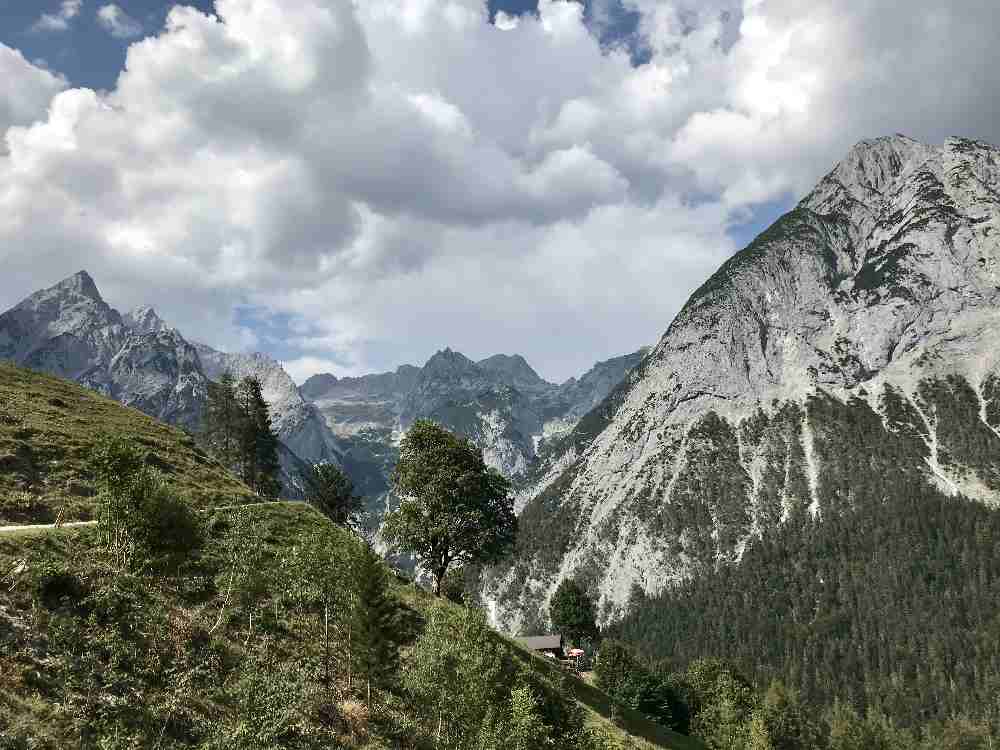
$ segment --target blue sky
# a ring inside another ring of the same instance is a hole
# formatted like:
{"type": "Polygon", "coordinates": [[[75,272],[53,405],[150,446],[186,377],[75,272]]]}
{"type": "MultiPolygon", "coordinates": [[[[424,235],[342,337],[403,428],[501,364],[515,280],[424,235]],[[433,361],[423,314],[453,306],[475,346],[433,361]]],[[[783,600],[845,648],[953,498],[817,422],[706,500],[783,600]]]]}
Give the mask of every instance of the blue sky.
{"type": "Polygon", "coordinates": [[[899,132],[934,144],[953,134],[1000,142],[1000,56],[993,35],[995,6],[978,0],[959,7],[913,0],[901,16],[890,3],[844,0],[743,0],[490,0],[485,14],[483,0],[231,0],[188,2],[169,31],[163,26],[169,4],[150,0],[0,0],[0,310],[86,267],[109,302],[121,309],[148,303],[189,336],[227,350],[259,349],[281,358],[298,381],[319,371],[350,375],[421,363],[446,345],[476,359],[499,352],[523,354],[543,376],[556,381],[584,372],[592,363],[655,343],[692,290],[806,193],[858,140],[899,132]]]}
{"type": "MultiPolygon", "coordinates": [[[[83,3],[76,17],[68,20],[68,32],[54,32],[33,28],[42,14],[59,15],[62,0],[5,0],[0,6],[0,42],[20,50],[29,60],[43,60],[50,68],[63,74],[75,85],[101,89],[112,88],[124,64],[127,47],[134,39],[112,37],[98,21],[96,10],[109,3],[98,0],[83,3]]],[[[607,4],[611,23],[594,30],[605,44],[624,43],[634,48],[636,61],[644,60],[644,52],[634,43],[638,14],[616,1],[607,4]]],[[[123,0],[115,4],[138,22],[146,34],[162,28],[168,9],[177,3],[159,0],[123,0]]],[[[514,15],[537,13],[538,0],[489,0],[488,8],[492,18],[498,10],[514,15]]],[[[214,0],[186,0],[183,4],[198,8],[204,12],[214,12],[214,0]]],[[[587,19],[591,20],[593,2],[589,0],[585,3],[587,19]]]]}
{"type": "MultiPolygon", "coordinates": [[[[6,0],[0,4],[0,42],[19,50],[30,60],[43,60],[49,68],[62,74],[74,85],[100,89],[111,89],[124,65],[127,47],[135,38],[115,38],[99,23],[97,10],[108,3],[97,0],[84,1],[75,17],[67,19],[67,31],[38,29],[35,24],[44,12],[59,17],[62,0],[6,0]]],[[[162,27],[168,10],[174,4],[155,0],[123,0],[116,5],[141,24],[144,32],[154,32],[162,27]]],[[[213,8],[213,0],[193,0],[184,3],[208,12],[213,8]]]]}

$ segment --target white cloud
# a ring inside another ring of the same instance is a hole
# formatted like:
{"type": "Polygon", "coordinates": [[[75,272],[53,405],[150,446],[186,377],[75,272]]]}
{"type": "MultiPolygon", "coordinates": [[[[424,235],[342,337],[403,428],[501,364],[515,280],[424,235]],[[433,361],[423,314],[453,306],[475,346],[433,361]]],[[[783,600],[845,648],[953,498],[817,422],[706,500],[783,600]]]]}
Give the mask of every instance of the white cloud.
{"type": "Polygon", "coordinates": [[[499,29],[506,31],[512,30],[516,28],[519,22],[519,16],[508,14],[502,10],[498,10],[495,15],[494,22],[495,26],[499,29]]]}
{"type": "Polygon", "coordinates": [[[579,3],[542,0],[538,14],[492,24],[481,0],[366,0],[362,3],[264,0],[216,0],[217,17],[183,6],[171,10],[164,30],[132,44],[116,89],[107,94],[75,89],[0,46],[0,122],[9,151],[0,161],[0,309],[85,265],[114,304],[152,303],[181,330],[219,346],[241,347],[253,339],[233,319],[237,305],[261,306],[279,315],[288,335],[261,337],[302,379],[315,367],[346,374],[420,361],[447,344],[474,357],[519,350],[548,378],[578,374],[594,361],[655,341],[688,294],[735,248],[725,229],[756,204],[804,192],[858,139],[899,131],[934,142],[954,133],[1000,142],[1000,68],[990,34],[991,6],[972,4],[959,11],[921,0],[909,4],[786,0],[627,0],[641,15],[639,34],[651,60],[635,68],[625,50],[604,50],[585,26],[579,3]]]}
{"type": "Polygon", "coordinates": [[[137,37],[141,35],[143,31],[142,25],[117,5],[112,3],[101,6],[97,12],[97,19],[101,26],[115,38],[126,39],[137,37]]]}
{"type": "Polygon", "coordinates": [[[44,116],[52,97],[67,86],[65,79],[27,61],[19,51],[0,45],[0,155],[6,152],[6,142],[2,136],[11,125],[26,125],[44,116]]]}
{"type": "Polygon", "coordinates": [[[60,32],[67,31],[72,20],[79,15],[82,5],[82,0],[62,0],[58,10],[54,13],[43,13],[32,26],[32,30],[39,32],[60,32]]]}

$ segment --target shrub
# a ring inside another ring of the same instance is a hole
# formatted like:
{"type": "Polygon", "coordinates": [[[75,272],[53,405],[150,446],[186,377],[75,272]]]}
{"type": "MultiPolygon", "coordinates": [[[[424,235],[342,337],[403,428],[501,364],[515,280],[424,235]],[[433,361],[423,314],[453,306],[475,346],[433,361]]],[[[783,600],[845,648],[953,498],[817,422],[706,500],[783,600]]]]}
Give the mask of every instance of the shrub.
{"type": "Polygon", "coordinates": [[[71,603],[77,603],[84,599],[87,593],[87,588],[85,584],[75,571],[69,569],[64,563],[51,561],[42,562],[35,579],[35,594],[47,608],[52,609],[71,603]]]}

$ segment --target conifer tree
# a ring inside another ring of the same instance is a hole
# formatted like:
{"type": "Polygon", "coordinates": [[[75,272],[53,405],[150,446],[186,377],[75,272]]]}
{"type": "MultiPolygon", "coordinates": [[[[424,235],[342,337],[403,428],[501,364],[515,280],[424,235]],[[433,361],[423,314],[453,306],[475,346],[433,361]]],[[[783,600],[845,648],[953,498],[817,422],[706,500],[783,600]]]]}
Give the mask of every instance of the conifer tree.
{"type": "Polygon", "coordinates": [[[263,396],[261,380],[253,376],[248,376],[241,380],[237,389],[237,398],[243,417],[240,434],[239,446],[241,475],[248,486],[260,495],[267,497],[276,497],[280,488],[277,477],[280,466],[277,451],[278,440],[272,428],[268,406],[263,396]]]}
{"type": "Polygon", "coordinates": [[[398,645],[399,641],[396,605],[388,591],[388,580],[386,570],[382,561],[369,545],[364,545],[355,560],[353,580],[355,591],[354,603],[351,621],[351,655],[358,677],[365,680],[368,706],[370,710],[372,701],[372,689],[386,685],[396,671],[398,660],[398,645]]]}
{"type": "Polygon", "coordinates": [[[217,382],[210,382],[208,386],[208,402],[203,416],[202,431],[208,449],[224,466],[231,467],[236,466],[239,456],[239,443],[242,430],[243,412],[237,400],[237,388],[235,380],[231,372],[225,371],[217,382]]]}

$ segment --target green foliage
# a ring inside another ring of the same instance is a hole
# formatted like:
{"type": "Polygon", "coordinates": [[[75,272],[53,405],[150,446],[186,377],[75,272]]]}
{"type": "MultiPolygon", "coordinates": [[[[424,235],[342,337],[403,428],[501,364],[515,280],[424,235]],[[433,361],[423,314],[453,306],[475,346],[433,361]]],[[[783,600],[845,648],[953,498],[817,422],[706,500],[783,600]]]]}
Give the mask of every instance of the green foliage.
{"type": "Polygon", "coordinates": [[[713,566],[719,556],[729,557],[741,538],[749,532],[750,524],[746,500],[752,482],[739,461],[739,450],[735,432],[728,422],[714,412],[708,412],[693,425],[688,433],[685,461],[674,482],[666,529],[673,538],[685,540],[683,551],[706,568],[713,566]]]}
{"type": "Polygon", "coordinates": [[[236,391],[236,384],[232,374],[227,371],[222,374],[218,382],[208,382],[208,398],[202,418],[201,438],[210,452],[225,466],[230,468],[237,467],[240,453],[239,448],[240,437],[245,416],[237,400],[236,391]]]}
{"type": "Polygon", "coordinates": [[[687,732],[687,713],[680,696],[665,675],[655,673],[642,665],[629,648],[622,642],[607,638],[601,645],[594,663],[594,670],[598,685],[617,703],[637,711],[662,725],[687,732]]]}
{"type": "Polygon", "coordinates": [[[512,747],[582,750],[594,747],[584,729],[581,715],[564,688],[537,672],[517,666],[508,647],[490,630],[482,613],[471,610],[456,611],[442,605],[431,609],[425,630],[417,640],[404,666],[403,683],[413,699],[425,731],[437,748],[482,748],[486,750],[501,750],[512,747]]]}
{"type": "Polygon", "coordinates": [[[383,534],[385,539],[400,550],[414,553],[435,577],[438,595],[445,575],[453,564],[496,562],[513,547],[517,526],[508,480],[484,463],[481,449],[428,420],[417,420],[402,440],[399,460],[393,474],[393,487],[403,499],[399,508],[386,516],[383,534]]]}
{"type": "Polygon", "coordinates": [[[305,493],[305,500],[314,506],[336,523],[343,525],[348,523],[363,506],[363,498],[355,494],[353,483],[339,467],[331,463],[310,464],[303,472],[301,477],[305,493]]]}
{"type": "Polygon", "coordinates": [[[122,491],[126,489],[134,476],[145,466],[144,453],[135,443],[122,435],[102,434],[91,448],[88,465],[99,485],[107,491],[122,491]]]}
{"type": "Polygon", "coordinates": [[[816,721],[810,708],[801,702],[797,693],[786,688],[779,680],[772,682],[763,700],[754,711],[751,721],[749,747],[753,750],[798,750],[802,748],[823,748],[826,742],[826,729],[820,722],[816,721]]]}
{"type": "Polygon", "coordinates": [[[586,591],[574,580],[564,579],[557,588],[550,601],[549,617],[555,630],[568,638],[575,644],[597,641],[598,634],[592,602],[586,591]]]}
{"type": "MultiPolygon", "coordinates": [[[[828,706],[836,700],[855,706],[878,706],[904,728],[965,714],[978,721],[996,720],[1000,665],[1000,513],[959,497],[946,497],[897,475],[898,484],[893,494],[881,497],[858,493],[851,512],[843,510],[798,523],[788,523],[749,545],[739,565],[726,566],[661,595],[643,600],[615,631],[642,652],[667,657],[679,665],[691,662],[706,654],[715,654],[741,666],[760,686],[778,678],[811,706],[828,706]]],[[[844,442],[842,453],[852,453],[856,446],[844,442]]]]}
{"type": "Polygon", "coordinates": [[[441,589],[442,596],[457,604],[464,604],[466,597],[466,582],[465,578],[466,572],[464,568],[453,568],[447,572],[442,582],[441,589]]]}
{"type": "Polygon", "coordinates": [[[140,450],[123,437],[106,436],[98,440],[92,452],[90,465],[101,487],[101,506],[98,520],[102,532],[105,548],[119,570],[140,564],[166,564],[175,568],[203,543],[203,529],[188,502],[175,494],[159,471],[147,465],[140,450]]]}
{"type": "Polygon", "coordinates": [[[305,722],[302,713],[305,694],[305,682],[301,680],[294,665],[281,664],[265,653],[256,652],[244,662],[228,691],[235,700],[237,709],[234,719],[219,744],[219,748],[232,748],[236,750],[270,750],[274,748],[297,748],[302,746],[305,722]]]}
{"type": "Polygon", "coordinates": [[[278,440],[271,424],[268,403],[264,400],[261,381],[253,376],[247,376],[240,381],[235,390],[235,397],[241,411],[241,418],[239,424],[238,444],[240,471],[244,482],[256,492],[265,497],[276,497],[280,489],[277,478],[280,467],[277,450],[278,440]]]}
{"type": "Polygon", "coordinates": [[[398,606],[388,591],[388,574],[383,562],[368,545],[364,545],[359,552],[353,567],[352,574],[355,595],[351,620],[351,656],[357,676],[365,680],[369,709],[372,701],[372,689],[385,687],[393,681],[397,668],[399,643],[401,639],[397,620],[398,606]]]}

